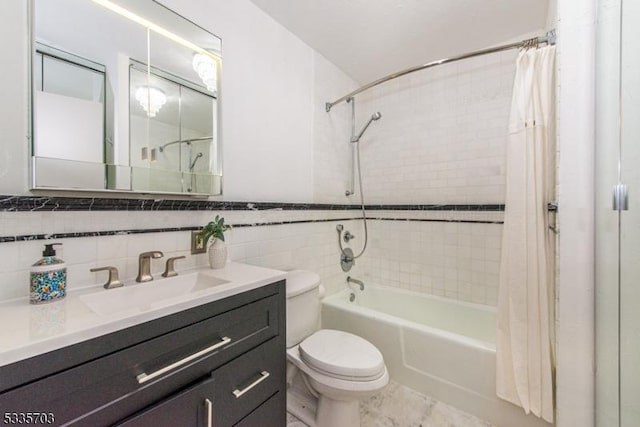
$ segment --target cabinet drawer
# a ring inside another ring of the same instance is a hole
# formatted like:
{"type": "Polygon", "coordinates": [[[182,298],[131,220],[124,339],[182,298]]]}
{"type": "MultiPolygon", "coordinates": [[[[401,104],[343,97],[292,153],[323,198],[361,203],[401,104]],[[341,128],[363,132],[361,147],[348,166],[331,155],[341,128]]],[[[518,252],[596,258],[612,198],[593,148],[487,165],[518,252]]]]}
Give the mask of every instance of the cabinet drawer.
{"type": "Polygon", "coordinates": [[[203,427],[212,425],[212,421],[213,406],[215,391],[213,378],[209,378],[193,386],[166,399],[146,410],[144,410],[123,422],[118,424],[119,427],[173,427],[180,426],[203,427]]]}
{"type": "Polygon", "coordinates": [[[286,394],[283,392],[278,392],[235,425],[235,427],[281,427],[286,425],[286,402],[285,398],[286,394]]]}
{"type": "MultiPolygon", "coordinates": [[[[143,408],[204,377],[221,365],[278,334],[278,296],[271,296],[182,328],[123,350],[0,395],[0,409],[15,412],[30,411],[53,412],[60,424],[96,426],[111,424],[143,408]],[[202,352],[217,345],[221,344],[210,351],[202,352]]],[[[148,326],[153,328],[153,321],[148,326]]]]}
{"type": "Polygon", "coordinates": [[[275,338],[218,369],[215,373],[216,398],[214,408],[214,425],[225,426],[233,425],[257,408],[280,390],[285,390],[285,376],[286,360],[283,349],[278,348],[284,344],[282,340],[275,338]]]}

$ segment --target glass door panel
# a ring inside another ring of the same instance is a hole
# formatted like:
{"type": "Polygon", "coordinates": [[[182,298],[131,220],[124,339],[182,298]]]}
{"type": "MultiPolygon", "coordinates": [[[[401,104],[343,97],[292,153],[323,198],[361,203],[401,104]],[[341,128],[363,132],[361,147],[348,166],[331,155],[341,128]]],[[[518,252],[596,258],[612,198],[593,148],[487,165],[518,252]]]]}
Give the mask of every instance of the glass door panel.
{"type": "Polygon", "coordinates": [[[620,258],[620,419],[620,426],[625,427],[640,426],[640,166],[640,2],[633,0],[623,0],[622,7],[621,110],[621,171],[623,182],[629,187],[629,209],[621,213],[620,258]]]}

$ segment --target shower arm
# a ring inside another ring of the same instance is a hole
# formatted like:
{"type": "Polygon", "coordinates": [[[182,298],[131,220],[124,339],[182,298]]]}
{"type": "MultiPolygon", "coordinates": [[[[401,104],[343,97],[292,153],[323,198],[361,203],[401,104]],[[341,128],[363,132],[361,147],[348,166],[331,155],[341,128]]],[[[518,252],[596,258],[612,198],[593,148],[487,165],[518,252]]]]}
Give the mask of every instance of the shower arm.
{"type": "Polygon", "coordinates": [[[183,143],[189,145],[193,142],[203,141],[208,140],[213,140],[213,136],[206,136],[208,137],[189,138],[191,139],[177,140],[168,142],[160,146],[159,147],[159,152],[163,152],[166,147],[176,144],[180,144],[183,143]]]}

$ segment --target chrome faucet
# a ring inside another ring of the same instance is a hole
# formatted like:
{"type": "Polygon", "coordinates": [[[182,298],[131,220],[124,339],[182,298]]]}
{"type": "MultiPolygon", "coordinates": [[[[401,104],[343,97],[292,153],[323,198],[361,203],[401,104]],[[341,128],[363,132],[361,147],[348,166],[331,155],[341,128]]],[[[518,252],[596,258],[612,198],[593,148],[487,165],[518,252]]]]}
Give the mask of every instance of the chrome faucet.
{"type": "Polygon", "coordinates": [[[136,278],[136,282],[145,282],[152,281],[153,277],[151,274],[151,264],[150,262],[151,258],[161,258],[164,254],[160,251],[151,251],[142,253],[139,256],[138,274],[136,278]]]}
{"type": "Polygon", "coordinates": [[[362,281],[351,277],[352,276],[348,276],[346,280],[347,280],[348,284],[353,283],[358,284],[360,288],[361,291],[364,290],[365,285],[364,284],[362,281]]]}

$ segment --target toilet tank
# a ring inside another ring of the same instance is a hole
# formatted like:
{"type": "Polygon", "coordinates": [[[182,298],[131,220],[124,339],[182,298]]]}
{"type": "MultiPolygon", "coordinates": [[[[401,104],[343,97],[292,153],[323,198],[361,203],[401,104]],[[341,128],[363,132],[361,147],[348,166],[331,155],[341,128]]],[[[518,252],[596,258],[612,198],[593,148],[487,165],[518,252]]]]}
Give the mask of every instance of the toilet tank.
{"type": "Polygon", "coordinates": [[[320,281],[320,276],[316,273],[310,271],[298,270],[290,271],[286,280],[286,320],[287,332],[286,345],[288,349],[298,344],[307,337],[314,333],[319,328],[320,304],[320,297],[319,293],[320,281]]]}

